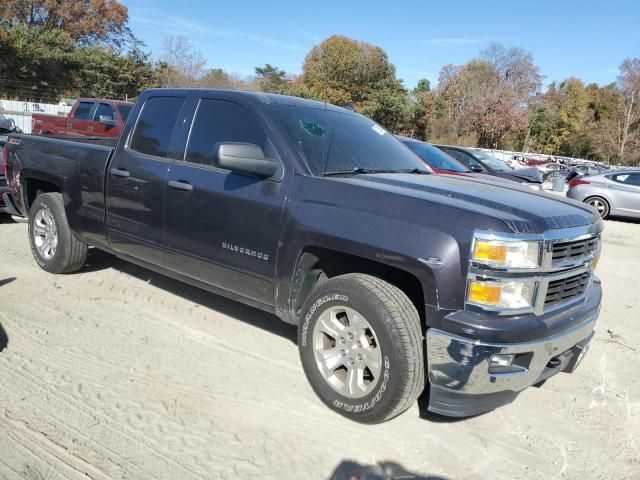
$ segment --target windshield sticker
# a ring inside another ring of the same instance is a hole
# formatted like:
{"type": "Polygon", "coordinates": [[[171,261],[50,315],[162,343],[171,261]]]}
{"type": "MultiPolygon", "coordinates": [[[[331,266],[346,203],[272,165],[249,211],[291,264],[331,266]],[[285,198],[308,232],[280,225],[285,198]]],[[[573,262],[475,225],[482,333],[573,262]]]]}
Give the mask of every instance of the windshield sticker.
{"type": "Polygon", "coordinates": [[[382,136],[383,135],[386,133],[384,129],[380,126],[376,124],[375,124],[371,127],[373,131],[374,131],[380,135],[382,136]]]}

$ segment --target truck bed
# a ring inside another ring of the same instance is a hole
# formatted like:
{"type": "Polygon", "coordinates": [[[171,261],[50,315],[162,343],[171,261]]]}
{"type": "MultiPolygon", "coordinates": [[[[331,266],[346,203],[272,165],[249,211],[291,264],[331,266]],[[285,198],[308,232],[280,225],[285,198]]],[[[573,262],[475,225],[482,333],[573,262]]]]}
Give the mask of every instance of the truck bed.
{"type": "Polygon", "coordinates": [[[117,139],[79,137],[77,138],[15,134],[10,137],[12,141],[10,148],[13,155],[12,169],[18,168],[23,179],[29,177],[35,180],[23,186],[25,199],[36,195],[37,180],[54,183],[62,193],[70,227],[77,232],[81,232],[82,239],[94,245],[107,245],[105,229],[105,169],[117,143],[117,139]]]}

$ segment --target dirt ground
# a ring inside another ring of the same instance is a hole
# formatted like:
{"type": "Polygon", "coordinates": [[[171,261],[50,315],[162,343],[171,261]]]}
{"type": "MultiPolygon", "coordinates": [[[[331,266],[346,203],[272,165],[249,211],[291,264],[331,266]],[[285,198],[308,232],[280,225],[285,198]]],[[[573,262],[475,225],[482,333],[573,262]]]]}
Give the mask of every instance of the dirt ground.
{"type": "Polygon", "coordinates": [[[574,375],[560,374],[541,387],[528,389],[511,405],[474,418],[452,421],[427,415],[419,405],[393,421],[378,426],[361,426],[331,412],[315,397],[302,372],[295,343],[295,329],[262,312],[183,285],[98,252],[91,252],[89,265],[79,274],[55,277],[39,269],[30,256],[24,223],[0,223],[0,338],[0,401],[0,479],[233,479],[237,478],[304,479],[428,478],[449,479],[570,479],[640,479],[640,222],[606,221],[603,256],[597,272],[605,289],[604,305],[590,352],[574,375]]]}

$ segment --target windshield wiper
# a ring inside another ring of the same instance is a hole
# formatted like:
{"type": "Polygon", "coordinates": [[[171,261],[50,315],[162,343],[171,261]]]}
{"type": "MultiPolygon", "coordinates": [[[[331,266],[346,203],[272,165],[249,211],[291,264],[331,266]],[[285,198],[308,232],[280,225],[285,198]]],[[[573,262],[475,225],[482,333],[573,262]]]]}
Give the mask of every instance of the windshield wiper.
{"type": "Polygon", "coordinates": [[[431,174],[432,172],[425,170],[417,168],[412,168],[414,169],[410,169],[398,170],[390,171],[387,173],[401,173],[420,174],[431,174]]]}
{"type": "Polygon", "coordinates": [[[340,170],[336,171],[324,172],[322,176],[329,176],[346,175],[361,174],[380,173],[380,171],[373,170],[367,169],[361,167],[357,167],[351,170],[340,170]]]}
{"type": "Polygon", "coordinates": [[[425,174],[430,174],[431,172],[417,168],[409,169],[400,169],[396,170],[390,169],[369,169],[358,167],[351,170],[345,170],[325,172],[323,176],[351,175],[360,174],[373,174],[396,173],[425,174]]]}

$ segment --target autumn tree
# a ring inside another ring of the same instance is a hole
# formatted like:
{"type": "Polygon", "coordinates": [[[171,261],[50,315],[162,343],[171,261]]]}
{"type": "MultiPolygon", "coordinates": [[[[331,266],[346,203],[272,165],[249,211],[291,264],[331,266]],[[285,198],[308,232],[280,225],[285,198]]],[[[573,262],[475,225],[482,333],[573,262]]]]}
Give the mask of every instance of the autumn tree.
{"type": "Polygon", "coordinates": [[[121,47],[133,38],[127,24],[128,20],[128,8],[115,0],[4,0],[4,21],[10,25],[23,25],[29,28],[39,29],[49,31],[56,31],[60,34],[68,35],[72,41],[87,45],[93,45],[97,43],[104,43],[121,47]]]}
{"type": "Polygon", "coordinates": [[[211,88],[234,89],[242,88],[246,85],[238,78],[234,77],[220,68],[214,68],[209,70],[199,81],[199,85],[204,88],[211,88]]]}
{"type": "Polygon", "coordinates": [[[99,93],[116,98],[123,98],[136,94],[151,82],[153,68],[147,54],[142,52],[141,45],[129,31],[127,8],[115,0],[4,0],[1,5],[3,13],[0,22],[0,92],[6,96],[23,100],[35,100],[53,103],[63,96],[91,95],[99,93]]]}
{"type": "Polygon", "coordinates": [[[313,48],[305,58],[301,81],[316,97],[337,105],[351,106],[391,129],[400,129],[408,114],[409,108],[406,89],[396,77],[395,68],[382,49],[369,43],[353,40],[343,36],[334,35],[313,48]]]}

